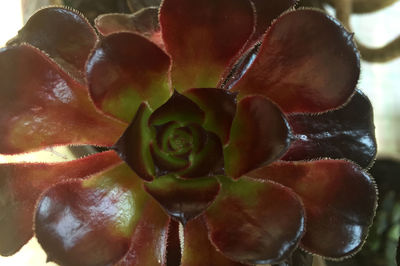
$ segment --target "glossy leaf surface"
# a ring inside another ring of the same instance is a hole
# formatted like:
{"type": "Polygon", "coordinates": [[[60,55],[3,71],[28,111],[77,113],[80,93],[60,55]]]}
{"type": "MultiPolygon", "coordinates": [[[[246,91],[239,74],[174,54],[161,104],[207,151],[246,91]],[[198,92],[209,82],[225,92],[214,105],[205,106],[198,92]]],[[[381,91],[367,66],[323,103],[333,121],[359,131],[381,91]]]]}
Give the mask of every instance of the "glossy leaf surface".
{"type": "Polygon", "coordinates": [[[201,1],[193,0],[166,0],[162,2],[160,10],[160,21],[163,39],[165,43],[166,49],[171,56],[173,61],[172,72],[172,81],[174,88],[180,92],[190,88],[211,87],[215,87],[225,69],[234,58],[243,46],[253,31],[254,23],[254,16],[252,7],[249,1],[245,0],[205,0],[201,1]]]}
{"type": "Polygon", "coordinates": [[[373,121],[373,112],[371,104],[366,96],[358,90],[347,104],[341,109],[318,115],[296,114],[287,116],[295,138],[292,142],[290,148],[282,159],[290,161],[315,159],[325,157],[336,159],[345,158],[349,159],[357,163],[364,168],[367,168],[374,160],[376,153],[375,127],[373,121]]]}
{"type": "Polygon", "coordinates": [[[116,266],[137,265],[148,265],[161,266],[165,265],[166,259],[167,241],[169,218],[155,201],[149,197],[143,208],[140,218],[136,225],[132,235],[129,250],[119,262],[115,264],[116,266]]]}
{"type": "Polygon", "coordinates": [[[200,217],[190,221],[185,225],[184,230],[184,238],[182,259],[181,266],[201,266],[205,265],[218,266],[240,266],[245,264],[232,261],[224,256],[219,252],[216,249],[211,243],[208,238],[208,231],[204,221],[203,221],[202,217],[200,217]]]}
{"type": "Polygon", "coordinates": [[[158,177],[153,182],[145,184],[146,191],[150,193],[155,198],[171,217],[173,217],[185,225],[189,220],[199,215],[208,208],[208,207],[214,200],[219,191],[219,183],[214,177],[208,178],[200,178],[193,180],[185,180],[177,178],[172,175],[158,177]]]}
{"type": "Polygon", "coordinates": [[[228,176],[236,178],[263,165],[266,165],[279,158],[287,148],[289,142],[288,131],[288,126],[284,116],[278,108],[271,102],[263,96],[254,95],[245,97],[238,102],[237,107],[236,115],[233,121],[229,143],[224,149],[225,170],[228,176]]]}
{"type": "Polygon", "coordinates": [[[142,183],[129,168],[126,164],[122,163],[86,180],[68,180],[52,187],[44,193],[37,207],[35,219],[35,231],[39,242],[47,254],[50,260],[63,265],[106,265],[114,263],[121,259],[129,249],[130,241],[137,223],[140,219],[147,197],[142,188],[142,183]]]}
{"type": "Polygon", "coordinates": [[[255,171],[248,176],[263,180],[271,180],[293,189],[302,199],[306,210],[307,224],[306,233],[302,239],[301,244],[307,251],[331,258],[339,258],[353,254],[360,248],[366,237],[374,215],[377,202],[377,196],[375,184],[371,177],[358,166],[350,162],[342,160],[321,160],[308,162],[278,162],[255,171]]]}
{"type": "Polygon", "coordinates": [[[148,126],[148,120],[151,112],[147,104],[143,103],[140,106],[132,122],[114,146],[115,149],[118,154],[131,168],[138,176],[145,180],[150,181],[152,180],[155,174],[154,164],[153,164],[149,146],[151,141],[152,134],[151,130],[148,126]]]}
{"type": "Polygon", "coordinates": [[[289,189],[273,182],[259,182],[244,178],[237,181],[221,177],[221,190],[215,201],[205,213],[209,236],[213,244],[227,257],[235,261],[253,264],[277,263],[286,258],[296,247],[304,232],[305,226],[304,210],[300,199],[289,189]]]}
{"type": "Polygon", "coordinates": [[[246,73],[232,89],[239,92],[243,95],[250,94],[261,94],[266,96],[281,107],[286,112],[319,112],[336,108],[343,104],[353,93],[359,77],[359,55],[352,39],[352,34],[347,32],[335,19],[320,11],[304,9],[286,13],[278,18],[272,25],[264,37],[262,44],[256,58],[246,73]]]}
{"type": "Polygon", "coordinates": [[[144,37],[133,33],[124,32],[109,35],[103,38],[92,53],[86,68],[90,94],[96,106],[104,112],[128,123],[132,120],[139,106],[143,101],[147,101],[149,105],[153,110],[159,107],[170,97],[171,93],[168,77],[168,71],[170,64],[170,59],[159,47],[144,37]]]}
{"type": "Polygon", "coordinates": [[[41,193],[53,185],[63,180],[84,178],[88,176],[104,170],[122,161],[117,156],[113,151],[100,153],[80,159],[74,161],[58,163],[29,163],[7,164],[0,164],[0,236],[0,254],[4,256],[12,255],[20,249],[33,235],[33,218],[35,205],[41,193]]]}
{"type": "Polygon", "coordinates": [[[184,95],[186,96],[196,103],[205,113],[205,119],[203,127],[209,131],[213,132],[218,135],[224,145],[226,143],[229,141],[229,135],[231,127],[236,111],[236,104],[235,95],[226,90],[213,88],[196,88],[185,91],[184,95]]]}
{"type": "Polygon", "coordinates": [[[15,47],[10,47],[0,50],[0,104],[3,108],[0,117],[1,130],[0,153],[7,154],[26,152],[56,145],[84,144],[104,146],[111,146],[123,132],[124,125],[108,118],[99,113],[90,100],[86,89],[76,82],[44,54],[35,48],[26,45],[15,47]]]}
{"type": "Polygon", "coordinates": [[[82,81],[86,61],[97,40],[97,36],[95,31],[83,16],[67,8],[57,7],[50,7],[38,11],[30,18],[22,29],[18,32],[18,36],[10,43],[28,43],[38,48],[46,53],[72,75],[82,81]]]}
{"type": "Polygon", "coordinates": [[[123,31],[129,31],[141,34],[148,38],[155,43],[161,47],[163,47],[163,42],[161,38],[161,34],[160,29],[158,18],[158,8],[154,7],[151,7],[140,10],[133,14],[122,14],[116,13],[100,15],[95,21],[95,25],[99,32],[103,35],[107,35],[123,31]]]}

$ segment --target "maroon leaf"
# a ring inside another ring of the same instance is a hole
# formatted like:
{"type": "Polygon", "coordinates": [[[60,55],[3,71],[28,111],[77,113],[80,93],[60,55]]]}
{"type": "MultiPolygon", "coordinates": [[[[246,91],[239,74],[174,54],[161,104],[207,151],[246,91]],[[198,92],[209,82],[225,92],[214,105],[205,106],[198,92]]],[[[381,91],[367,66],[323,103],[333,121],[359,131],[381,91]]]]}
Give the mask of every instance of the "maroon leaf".
{"type": "Polygon", "coordinates": [[[226,144],[229,140],[229,134],[231,127],[236,111],[236,104],[235,95],[226,90],[213,88],[198,88],[185,91],[184,95],[186,96],[196,103],[205,113],[205,119],[203,127],[209,131],[213,132],[219,136],[223,144],[226,144]]]}
{"type": "Polygon", "coordinates": [[[220,177],[221,190],[215,201],[208,209],[205,214],[210,239],[220,252],[229,258],[235,261],[252,264],[279,263],[294,251],[304,232],[305,222],[303,207],[301,201],[291,190],[273,182],[258,182],[245,178],[234,181],[228,178],[220,177]]]}
{"type": "Polygon", "coordinates": [[[45,55],[35,48],[28,45],[9,47],[0,51],[0,104],[3,108],[0,117],[1,130],[0,153],[11,154],[41,149],[48,146],[78,144],[87,144],[103,146],[111,146],[123,132],[124,125],[108,118],[99,113],[89,98],[87,90],[69,76],[45,55]]]}
{"type": "Polygon", "coordinates": [[[108,265],[117,262],[125,255],[128,250],[138,222],[141,218],[145,204],[149,199],[148,195],[143,191],[141,180],[129,168],[125,163],[119,165],[85,180],[68,180],[52,187],[44,193],[37,207],[35,219],[35,231],[39,242],[48,255],[48,259],[62,265],[108,265]]]}
{"type": "Polygon", "coordinates": [[[335,19],[322,12],[308,9],[303,9],[284,14],[275,21],[265,35],[261,46],[256,58],[246,73],[232,89],[236,91],[240,91],[241,95],[254,94],[261,94],[266,96],[276,103],[286,112],[320,112],[336,108],[346,102],[353,93],[359,77],[359,55],[352,39],[352,34],[347,32],[335,19]]]}
{"type": "Polygon", "coordinates": [[[170,59],[159,47],[144,37],[133,33],[125,32],[121,32],[106,36],[99,42],[96,48],[92,53],[86,68],[89,87],[91,96],[96,106],[106,113],[122,120],[128,123],[132,120],[139,106],[142,102],[147,101],[149,105],[153,110],[157,108],[167,101],[172,92],[169,84],[168,71],[170,64],[170,59]]]}
{"type": "Polygon", "coordinates": [[[357,163],[365,169],[372,164],[376,154],[376,142],[374,133],[375,129],[373,121],[373,112],[371,104],[367,97],[358,89],[349,102],[341,109],[317,115],[301,114],[296,114],[288,116],[288,120],[294,134],[295,139],[292,142],[290,148],[283,158],[283,160],[293,161],[298,160],[306,160],[327,157],[336,159],[347,158],[357,163]]]}
{"type": "Polygon", "coordinates": [[[206,265],[229,266],[240,266],[245,265],[240,263],[232,261],[224,256],[219,252],[216,249],[211,243],[208,238],[208,230],[201,216],[187,223],[184,228],[184,238],[182,260],[181,266],[201,266],[206,265]]]}
{"type": "Polygon", "coordinates": [[[97,36],[95,31],[86,19],[80,14],[70,9],[61,7],[50,7],[42,9],[37,12],[30,18],[22,29],[18,32],[18,36],[9,44],[22,43],[28,43],[44,51],[59,64],[69,73],[82,82],[83,82],[83,73],[86,61],[97,40],[97,36]]]}
{"type": "Polygon", "coordinates": [[[254,18],[253,9],[249,1],[245,0],[205,0],[201,1],[193,0],[166,0],[162,2],[160,10],[160,20],[162,35],[167,51],[171,55],[173,63],[172,70],[172,80],[174,88],[180,92],[190,88],[209,87],[215,87],[222,75],[225,69],[244,45],[253,31],[254,23],[254,18]]]}
{"type": "Polygon", "coordinates": [[[129,250],[119,262],[115,264],[116,266],[137,265],[144,265],[165,266],[166,258],[165,254],[167,249],[168,227],[170,223],[169,217],[164,213],[160,207],[151,197],[143,208],[143,211],[140,216],[140,219],[137,223],[132,236],[129,250]]]}
{"type": "Polygon", "coordinates": [[[151,181],[155,175],[155,171],[149,146],[151,142],[151,138],[152,134],[151,130],[148,126],[148,120],[151,112],[147,104],[144,103],[140,105],[135,117],[129,126],[114,146],[115,149],[118,154],[131,168],[138,176],[147,181],[151,181]]]}
{"type": "Polygon", "coordinates": [[[100,153],[80,159],[74,161],[58,163],[28,163],[6,164],[0,164],[0,247],[0,254],[4,256],[12,255],[20,249],[33,235],[33,225],[34,207],[41,193],[53,185],[63,180],[84,178],[90,175],[103,171],[112,166],[121,162],[117,155],[111,151],[100,153]]]}
{"type": "Polygon", "coordinates": [[[238,102],[236,115],[233,122],[229,143],[224,148],[225,172],[230,176],[236,178],[263,165],[268,164],[277,159],[286,151],[289,143],[288,126],[284,116],[278,108],[271,102],[263,96],[254,95],[245,97],[238,102]]]}
{"type": "Polygon", "coordinates": [[[214,200],[219,191],[219,184],[214,177],[208,178],[200,178],[192,180],[183,180],[171,175],[156,178],[153,182],[145,184],[145,189],[155,198],[171,217],[175,218],[184,225],[191,219],[192,219],[203,213],[214,200]]]}
{"type": "Polygon", "coordinates": [[[123,31],[129,31],[141,34],[148,38],[159,46],[163,48],[163,42],[161,36],[160,28],[158,18],[158,8],[154,7],[147,7],[149,8],[142,9],[137,12],[133,14],[122,14],[117,13],[105,14],[98,16],[95,20],[95,25],[99,32],[104,36],[123,31]]]}
{"type": "Polygon", "coordinates": [[[372,178],[358,166],[350,162],[342,160],[319,160],[308,162],[277,162],[271,165],[257,170],[248,175],[254,178],[275,181],[294,190],[302,198],[306,211],[307,225],[306,233],[301,242],[303,248],[310,252],[329,258],[340,258],[351,255],[360,249],[366,237],[374,216],[377,203],[376,187],[372,178]]]}

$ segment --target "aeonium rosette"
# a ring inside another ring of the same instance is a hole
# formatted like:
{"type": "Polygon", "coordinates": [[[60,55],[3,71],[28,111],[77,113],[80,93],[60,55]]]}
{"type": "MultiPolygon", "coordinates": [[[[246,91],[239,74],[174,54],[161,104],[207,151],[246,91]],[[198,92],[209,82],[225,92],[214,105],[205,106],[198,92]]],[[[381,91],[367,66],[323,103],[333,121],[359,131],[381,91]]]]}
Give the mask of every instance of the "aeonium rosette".
{"type": "Polygon", "coordinates": [[[297,247],[328,258],[341,258],[354,254],[366,238],[376,207],[376,192],[373,180],[365,171],[374,159],[375,149],[371,107],[367,98],[355,88],[359,75],[359,57],[350,34],[335,20],[322,12],[305,9],[284,11],[293,7],[296,1],[228,0],[163,0],[160,7],[145,8],[132,15],[112,14],[100,16],[95,23],[101,38],[80,14],[62,7],[51,7],[38,11],[0,54],[0,102],[2,106],[0,152],[6,154],[26,152],[56,145],[98,145],[110,149],[73,161],[58,163],[21,163],[0,165],[0,234],[0,253],[5,256],[15,253],[35,234],[50,259],[62,265],[236,265],[262,263],[278,263],[288,259],[297,247]],[[183,238],[179,237],[178,222],[183,225],[183,238]]]}

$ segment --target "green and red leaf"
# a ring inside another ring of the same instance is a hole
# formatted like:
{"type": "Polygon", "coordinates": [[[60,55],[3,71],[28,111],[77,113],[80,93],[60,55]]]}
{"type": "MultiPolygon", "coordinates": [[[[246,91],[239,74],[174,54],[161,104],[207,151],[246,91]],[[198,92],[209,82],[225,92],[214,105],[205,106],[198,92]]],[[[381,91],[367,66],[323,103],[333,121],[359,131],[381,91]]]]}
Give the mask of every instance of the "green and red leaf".
{"type": "Polygon", "coordinates": [[[358,52],[352,39],[352,34],[348,32],[335,19],[320,11],[308,9],[304,9],[286,13],[277,19],[271,26],[264,37],[259,51],[253,63],[244,75],[231,90],[240,92],[242,96],[249,94],[260,94],[264,95],[280,106],[284,112],[290,113],[295,112],[320,112],[336,108],[345,103],[352,94],[358,81],[360,69],[358,52]]]}
{"type": "Polygon", "coordinates": [[[139,220],[136,225],[131,238],[129,250],[119,262],[115,264],[116,266],[137,265],[147,265],[162,266],[166,265],[166,258],[165,254],[167,251],[168,241],[167,243],[168,233],[168,227],[171,222],[169,217],[164,212],[161,208],[151,197],[144,206],[139,220]]]}
{"type": "Polygon", "coordinates": [[[86,68],[86,73],[89,86],[90,94],[96,106],[105,113],[117,118],[128,123],[132,120],[142,102],[147,101],[151,109],[154,110],[166,102],[172,93],[170,86],[168,75],[168,70],[170,66],[170,58],[158,46],[142,36],[128,32],[121,32],[109,35],[105,37],[100,41],[91,55],[86,68]]]}
{"type": "Polygon", "coordinates": [[[152,180],[155,174],[155,170],[150,149],[150,145],[153,133],[148,125],[148,121],[151,113],[150,109],[146,103],[142,103],[139,108],[132,122],[114,146],[114,148],[118,154],[131,168],[138,176],[145,180],[150,181],[152,180]]]}
{"type": "Polygon", "coordinates": [[[214,200],[219,191],[219,184],[215,177],[205,178],[199,178],[191,180],[184,180],[171,175],[170,175],[160,177],[149,183],[144,184],[146,191],[153,196],[166,211],[169,215],[179,221],[184,225],[190,220],[198,216],[205,211],[214,200]]]}
{"type": "Polygon", "coordinates": [[[64,180],[85,178],[89,176],[105,170],[108,168],[121,162],[117,155],[111,151],[100,153],[77,160],[68,162],[56,163],[28,163],[6,164],[0,164],[0,214],[0,254],[4,256],[12,255],[20,249],[33,235],[33,218],[35,205],[41,193],[50,187],[64,180]]]}
{"type": "Polygon", "coordinates": [[[277,182],[292,189],[303,201],[306,210],[307,230],[301,242],[302,247],[308,251],[328,258],[342,258],[353,254],[360,249],[366,237],[374,216],[377,203],[377,193],[374,181],[362,168],[350,162],[342,160],[320,160],[307,162],[278,162],[255,171],[248,176],[261,180],[269,180],[277,182]]]}
{"type": "Polygon", "coordinates": [[[28,43],[38,48],[46,53],[60,65],[65,70],[83,83],[84,69],[87,59],[97,40],[97,36],[95,31],[84,16],[68,8],[58,7],[51,7],[42,9],[37,12],[30,18],[22,29],[18,33],[17,37],[12,40],[9,44],[28,43]]]}
{"type": "Polygon", "coordinates": [[[305,230],[305,215],[301,200],[290,189],[269,181],[261,182],[255,181],[245,178],[235,181],[225,177],[220,177],[221,191],[214,202],[205,213],[210,240],[222,254],[234,261],[251,264],[258,264],[277,263],[283,261],[297,246],[305,230]]]}
{"type": "Polygon", "coordinates": [[[346,158],[355,162],[364,168],[368,167],[373,163],[377,150],[375,136],[375,127],[373,121],[373,110],[369,99],[358,89],[351,99],[345,106],[340,109],[325,113],[316,115],[304,114],[294,114],[288,116],[288,121],[292,129],[294,137],[289,149],[282,159],[288,161],[307,160],[328,157],[334,159],[346,158]]]}
{"type": "Polygon", "coordinates": [[[237,107],[236,115],[233,121],[229,143],[224,148],[225,171],[227,175],[237,179],[244,174],[264,165],[268,164],[282,156],[288,147],[289,141],[289,130],[288,125],[284,116],[277,106],[264,97],[257,95],[245,97],[238,102],[237,107]]]}
{"type": "Polygon", "coordinates": [[[118,262],[128,251],[138,223],[142,218],[141,216],[149,199],[148,195],[142,190],[142,181],[131,171],[127,165],[122,162],[116,166],[85,180],[70,180],[57,184],[46,191],[37,206],[35,220],[35,231],[39,242],[48,255],[48,260],[64,265],[106,265],[118,262]]]}
{"type": "Polygon", "coordinates": [[[1,130],[0,153],[11,154],[26,152],[56,145],[85,144],[104,146],[111,146],[123,132],[124,128],[123,124],[108,118],[99,113],[89,98],[87,90],[65,73],[62,69],[39,50],[29,45],[20,45],[22,46],[8,47],[0,50],[0,104],[3,108],[0,117],[1,130]]]}
{"type": "Polygon", "coordinates": [[[148,7],[157,7],[160,5],[161,1],[162,0],[127,0],[127,3],[132,12],[136,12],[148,7]]]}
{"type": "Polygon", "coordinates": [[[162,2],[160,9],[160,20],[162,35],[166,49],[171,56],[172,60],[172,81],[174,88],[180,92],[190,88],[209,87],[216,87],[226,67],[235,59],[236,55],[243,47],[253,31],[254,25],[254,12],[251,3],[247,0],[205,0],[201,1],[193,0],[166,0],[162,2]]]}

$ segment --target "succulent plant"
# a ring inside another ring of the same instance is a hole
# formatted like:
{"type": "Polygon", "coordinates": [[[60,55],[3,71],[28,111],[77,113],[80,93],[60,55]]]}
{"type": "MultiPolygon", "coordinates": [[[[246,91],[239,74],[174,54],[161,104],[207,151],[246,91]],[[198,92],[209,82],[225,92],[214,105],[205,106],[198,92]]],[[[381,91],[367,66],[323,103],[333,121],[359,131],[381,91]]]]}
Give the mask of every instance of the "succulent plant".
{"type": "Polygon", "coordinates": [[[13,255],[35,234],[50,260],[65,265],[233,265],[279,263],[289,259],[297,248],[328,258],[338,259],[350,256],[360,249],[366,237],[375,212],[377,196],[374,181],[366,171],[374,159],[376,150],[371,106],[366,96],[356,89],[359,73],[359,56],[351,35],[335,19],[322,12],[310,9],[294,10],[295,1],[229,0],[163,0],[160,7],[148,7],[132,15],[112,14],[100,16],[95,22],[100,37],[81,14],[68,8],[50,7],[38,11],[0,54],[1,154],[16,154],[58,145],[91,145],[107,147],[106,151],[72,161],[59,163],[17,163],[0,165],[0,255],[13,255]]]}

